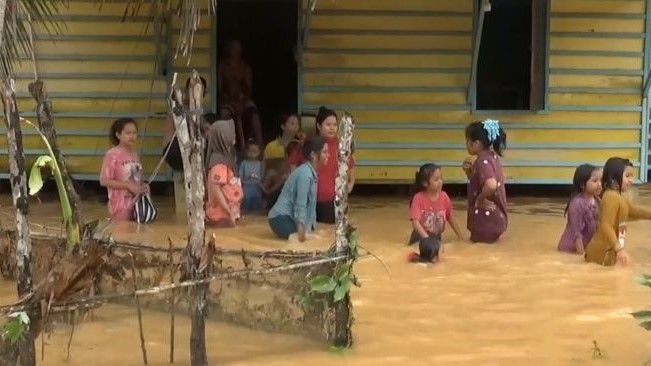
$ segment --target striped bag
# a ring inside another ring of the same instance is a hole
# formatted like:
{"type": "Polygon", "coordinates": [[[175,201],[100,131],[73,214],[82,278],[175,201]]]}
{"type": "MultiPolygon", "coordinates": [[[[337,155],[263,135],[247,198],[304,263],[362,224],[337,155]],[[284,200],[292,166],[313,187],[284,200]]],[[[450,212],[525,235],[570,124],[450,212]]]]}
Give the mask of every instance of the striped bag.
{"type": "Polygon", "coordinates": [[[133,215],[136,222],[141,223],[148,223],[152,222],[156,220],[158,216],[158,211],[153,204],[151,198],[149,194],[143,194],[138,197],[135,203],[134,207],[134,211],[133,215]]]}

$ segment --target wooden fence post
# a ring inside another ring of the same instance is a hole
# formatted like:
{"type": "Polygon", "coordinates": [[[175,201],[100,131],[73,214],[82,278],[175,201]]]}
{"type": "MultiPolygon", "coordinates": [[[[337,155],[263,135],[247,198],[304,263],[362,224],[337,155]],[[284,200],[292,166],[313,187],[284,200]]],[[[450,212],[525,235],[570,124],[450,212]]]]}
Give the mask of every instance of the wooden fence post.
{"type": "MultiPolygon", "coordinates": [[[[338,171],[335,183],[335,191],[336,195],[334,205],[335,205],[336,227],[336,254],[350,256],[348,238],[348,193],[349,161],[351,153],[354,126],[352,118],[348,113],[344,113],[339,128],[341,132],[339,141],[338,154],[338,171]]],[[[352,333],[350,327],[350,323],[352,312],[352,305],[349,294],[346,294],[344,298],[340,301],[335,303],[335,332],[334,343],[336,347],[349,347],[352,343],[352,333]]]]}
{"type": "MultiPolygon", "coordinates": [[[[13,201],[16,213],[16,253],[18,276],[17,288],[19,297],[23,297],[32,291],[31,261],[31,244],[28,211],[29,206],[27,190],[27,178],[22,134],[15,93],[15,81],[11,77],[3,81],[0,87],[2,100],[4,108],[4,115],[7,128],[7,139],[9,154],[10,179],[13,201]]],[[[31,324],[29,324],[24,338],[19,345],[20,352],[19,356],[20,364],[24,366],[36,364],[34,340],[31,324]]],[[[29,319],[33,319],[31,313],[29,319]]]]}
{"type": "MultiPolygon", "coordinates": [[[[187,249],[188,256],[187,273],[192,279],[201,279],[207,276],[208,269],[200,266],[202,254],[205,248],[205,209],[204,205],[205,191],[205,169],[203,161],[204,149],[204,138],[201,133],[203,86],[198,72],[193,70],[188,90],[188,108],[183,103],[183,93],[176,85],[176,73],[172,81],[169,105],[176,129],[176,133],[183,161],[189,237],[187,249]]],[[[192,366],[200,366],[207,365],[207,356],[205,342],[205,318],[207,306],[207,297],[208,285],[200,285],[192,289],[194,294],[191,315],[191,330],[190,349],[192,366]]]]}

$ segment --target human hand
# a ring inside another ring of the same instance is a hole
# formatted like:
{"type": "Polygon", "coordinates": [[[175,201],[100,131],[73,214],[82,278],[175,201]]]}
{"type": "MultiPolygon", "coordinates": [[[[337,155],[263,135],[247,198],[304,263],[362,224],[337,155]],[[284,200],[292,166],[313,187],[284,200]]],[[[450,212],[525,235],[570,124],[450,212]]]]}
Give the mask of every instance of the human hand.
{"type": "Polygon", "coordinates": [[[476,156],[470,156],[463,160],[462,168],[466,175],[469,176],[471,173],[472,169],[472,165],[473,165],[476,158],[476,156]]]}
{"type": "Polygon", "coordinates": [[[496,207],[495,203],[487,199],[483,199],[481,200],[477,200],[475,203],[475,208],[484,209],[484,210],[493,211],[497,208],[496,207]]]}
{"type": "Polygon", "coordinates": [[[141,186],[141,194],[150,194],[150,188],[149,184],[146,183],[142,183],[141,186]]]}
{"type": "Polygon", "coordinates": [[[354,183],[352,182],[348,182],[347,185],[347,193],[351,193],[354,187],[354,183]]]}
{"type": "Polygon", "coordinates": [[[622,265],[626,265],[629,263],[630,259],[629,255],[622,249],[617,252],[617,256],[616,258],[618,263],[622,265]]]}
{"type": "Polygon", "coordinates": [[[132,182],[128,182],[127,184],[126,182],[126,187],[129,192],[135,195],[140,195],[142,192],[142,186],[139,184],[132,182]]]}

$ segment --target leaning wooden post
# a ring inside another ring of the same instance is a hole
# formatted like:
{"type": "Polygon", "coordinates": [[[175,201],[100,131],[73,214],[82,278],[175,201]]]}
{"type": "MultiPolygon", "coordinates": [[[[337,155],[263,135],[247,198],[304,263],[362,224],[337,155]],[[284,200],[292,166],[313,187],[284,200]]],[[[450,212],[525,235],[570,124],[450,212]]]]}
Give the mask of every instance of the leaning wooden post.
{"type": "MultiPolygon", "coordinates": [[[[353,137],[354,124],[351,116],[346,112],[341,120],[339,128],[341,132],[339,141],[338,154],[338,173],[335,182],[335,188],[336,196],[335,200],[336,230],[336,254],[339,256],[343,255],[350,256],[348,237],[348,189],[349,167],[353,137]]],[[[335,332],[334,343],[336,347],[349,347],[352,343],[351,321],[352,305],[348,292],[343,299],[335,303],[335,332]]]]}
{"type": "Polygon", "coordinates": [[[81,211],[81,200],[74,187],[72,178],[68,171],[62,152],[58,144],[56,131],[52,114],[52,105],[43,82],[38,80],[29,84],[28,88],[30,93],[37,103],[36,112],[39,124],[39,128],[48,141],[52,150],[56,162],[59,167],[67,194],[70,200],[72,211],[72,222],[69,224],[68,231],[73,230],[79,231],[83,226],[81,211]]]}
{"type": "MultiPolygon", "coordinates": [[[[203,159],[204,139],[201,133],[203,86],[198,72],[193,70],[187,95],[189,103],[187,110],[183,103],[183,93],[176,85],[177,73],[173,78],[169,101],[169,105],[176,129],[176,133],[182,157],[185,182],[186,201],[189,230],[187,272],[192,279],[201,279],[206,277],[208,269],[200,266],[202,253],[205,245],[205,210],[204,206],[205,188],[205,175],[203,159]]],[[[208,285],[201,285],[193,289],[194,294],[191,315],[191,330],[190,349],[192,366],[200,366],[207,365],[207,356],[205,342],[205,317],[208,285]]]]}
{"type": "MultiPolygon", "coordinates": [[[[32,292],[31,259],[31,245],[28,210],[27,178],[22,134],[15,93],[15,81],[11,77],[3,81],[0,87],[4,109],[4,115],[7,128],[7,138],[9,154],[9,173],[13,199],[16,213],[16,253],[18,276],[17,292],[20,298],[32,292]]],[[[21,365],[36,365],[36,360],[33,331],[30,323],[27,328],[25,337],[19,346],[20,350],[19,360],[21,365]]],[[[30,319],[34,318],[30,314],[30,319]]]]}

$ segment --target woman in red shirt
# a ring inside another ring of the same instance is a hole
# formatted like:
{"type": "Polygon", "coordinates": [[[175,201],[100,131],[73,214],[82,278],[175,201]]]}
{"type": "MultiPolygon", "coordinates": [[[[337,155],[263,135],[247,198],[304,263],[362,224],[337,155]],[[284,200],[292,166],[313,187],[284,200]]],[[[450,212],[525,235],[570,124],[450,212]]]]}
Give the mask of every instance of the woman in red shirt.
{"type": "MultiPolygon", "coordinates": [[[[338,157],[339,145],[337,116],[334,111],[322,106],[320,107],[316,117],[316,131],[318,135],[324,138],[332,157],[328,160],[326,164],[319,167],[317,172],[318,176],[317,197],[317,221],[321,223],[334,224],[335,220],[334,202],[335,196],[335,181],[338,170],[338,157]]],[[[352,191],[355,181],[354,160],[351,154],[349,162],[349,171],[347,189],[349,193],[352,191]]],[[[292,168],[299,166],[303,163],[302,158],[300,154],[292,153],[289,159],[289,163],[292,168]]]]}

